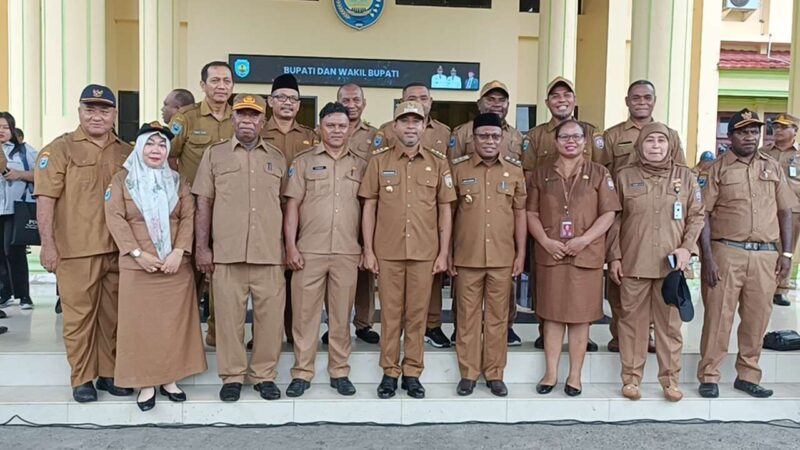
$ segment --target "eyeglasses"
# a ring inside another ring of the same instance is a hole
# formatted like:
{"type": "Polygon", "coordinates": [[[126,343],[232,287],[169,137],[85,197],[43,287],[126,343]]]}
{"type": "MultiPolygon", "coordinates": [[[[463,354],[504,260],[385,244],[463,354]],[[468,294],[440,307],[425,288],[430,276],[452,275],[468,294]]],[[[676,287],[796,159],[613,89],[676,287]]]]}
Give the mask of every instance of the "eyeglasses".
{"type": "Polygon", "coordinates": [[[273,95],[272,98],[276,100],[280,103],[284,103],[288,102],[294,104],[299,102],[300,98],[296,96],[289,96],[282,94],[276,94],[278,95],[273,95]]]}
{"type": "Polygon", "coordinates": [[[488,141],[490,140],[496,142],[500,142],[502,139],[502,134],[488,133],[478,133],[474,136],[479,140],[484,141],[488,141]]]}
{"type": "Polygon", "coordinates": [[[584,136],[581,134],[574,134],[570,135],[560,134],[557,137],[558,141],[562,143],[566,143],[570,141],[571,140],[576,143],[580,143],[584,140],[584,136]]]}

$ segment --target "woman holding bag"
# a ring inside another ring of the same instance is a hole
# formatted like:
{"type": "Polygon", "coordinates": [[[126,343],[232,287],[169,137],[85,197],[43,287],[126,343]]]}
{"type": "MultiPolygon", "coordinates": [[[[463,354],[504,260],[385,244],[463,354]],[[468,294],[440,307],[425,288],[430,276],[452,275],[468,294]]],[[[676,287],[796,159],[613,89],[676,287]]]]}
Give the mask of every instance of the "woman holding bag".
{"type": "MultiPolygon", "coordinates": [[[[2,239],[0,247],[0,307],[8,306],[12,298],[19,299],[20,309],[31,310],[33,306],[29,291],[29,279],[26,244],[13,244],[15,202],[21,201],[29,203],[36,203],[32,196],[34,178],[32,169],[37,157],[37,151],[27,144],[20,143],[14,133],[16,125],[14,117],[9,112],[0,112],[0,144],[3,150],[0,165],[2,176],[0,180],[0,235],[2,239]]],[[[35,211],[31,217],[35,218],[35,211]]]]}
{"type": "Polygon", "coordinates": [[[179,380],[206,370],[207,366],[202,341],[193,274],[189,255],[193,240],[194,204],[187,182],[169,168],[167,161],[172,133],[158,122],[142,125],[133,151],[123,165],[124,169],[115,175],[105,195],[106,224],[119,249],[119,265],[120,275],[115,383],[119,386],[141,389],[136,403],[143,412],[155,407],[156,390],[174,402],[186,401],[186,394],[175,384],[179,380]]]}

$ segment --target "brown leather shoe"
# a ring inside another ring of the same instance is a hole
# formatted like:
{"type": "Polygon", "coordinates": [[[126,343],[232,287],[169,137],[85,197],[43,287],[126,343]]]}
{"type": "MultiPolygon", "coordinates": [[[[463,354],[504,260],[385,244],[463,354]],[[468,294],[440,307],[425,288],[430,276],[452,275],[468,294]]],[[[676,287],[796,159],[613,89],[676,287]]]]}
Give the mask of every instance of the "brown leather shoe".
{"type": "Polygon", "coordinates": [[[683,398],[683,394],[679,388],[675,384],[667,387],[663,387],[663,391],[664,393],[665,399],[671,402],[678,402],[683,398]]]}
{"type": "Polygon", "coordinates": [[[641,394],[640,390],[638,386],[634,384],[627,384],[623,386],[622,391],[623,396],[631,400],[637,400],[641,399],[641,394]]]}
{"type": "Polygon", "coordinates": [[[616,338],[612,338],[607,344],[607,348],[609,352],[619,353],[619,343],[617,339],[616,338]]]}
{"type": "Polygon", "coordinates": [[[653,335],[651,330],[651,332],[648,343],[648,353],[652,354],[656,353],[655,340],[653,335]]]}
{"type": "Polygon", "coordinates": [[[208,333],[205,340],[206,344],[207,345],[211,347],[216,347],[216,345],[215,336],[209,333],[208,333]]]}

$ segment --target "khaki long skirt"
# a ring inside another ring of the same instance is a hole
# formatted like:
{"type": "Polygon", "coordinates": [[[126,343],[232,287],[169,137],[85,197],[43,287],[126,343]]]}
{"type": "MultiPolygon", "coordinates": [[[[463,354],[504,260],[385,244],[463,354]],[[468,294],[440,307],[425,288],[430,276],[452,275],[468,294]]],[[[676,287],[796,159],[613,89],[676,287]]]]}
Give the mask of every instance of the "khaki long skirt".
{"type": "Polygon", "coordinates": [[[194,277],[191,264],[184,261],[177,273],[169,275],[159,272],[151,274],[142,270],[120,269],[120,275],[115,385],[122,387],[149,387],[170,383],[208,370],[202,340],[194,277]]]}
{"type": "Polygon", "coordinates": [[[603,270],[579,268],[569,264],[563,264],[552,266],[547,266],[536,264],[536,312],[539,317],[545,320],[566,323],[586,323],[595,321],[603,318],[602,304],[603,296],[603,270]]]}

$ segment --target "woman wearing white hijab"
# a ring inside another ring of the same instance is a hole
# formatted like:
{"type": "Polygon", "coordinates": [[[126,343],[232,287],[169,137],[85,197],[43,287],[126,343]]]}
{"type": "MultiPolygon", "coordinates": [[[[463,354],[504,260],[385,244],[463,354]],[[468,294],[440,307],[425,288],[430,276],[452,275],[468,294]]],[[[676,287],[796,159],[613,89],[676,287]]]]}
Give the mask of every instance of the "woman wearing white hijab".
{"type": "Polygon", "coordinates": [[[156,122],[142,125],[133,151],[124,164],[125,169],[115,175],[105,195],[105,212],[107,225],[119,249],[120,278],[115,382],[120,386],[140,388],[137,404],[143,412],[155,407],[156,388],[173,402],[186,401],[185,393],[176,385],[176,381],[205,371],[207,367],[202,341],[192,268],[189,256],[192,246],[195,208],[188,184],[169,168],[167,162],[172,134],[168,129],[156,122]]]}

